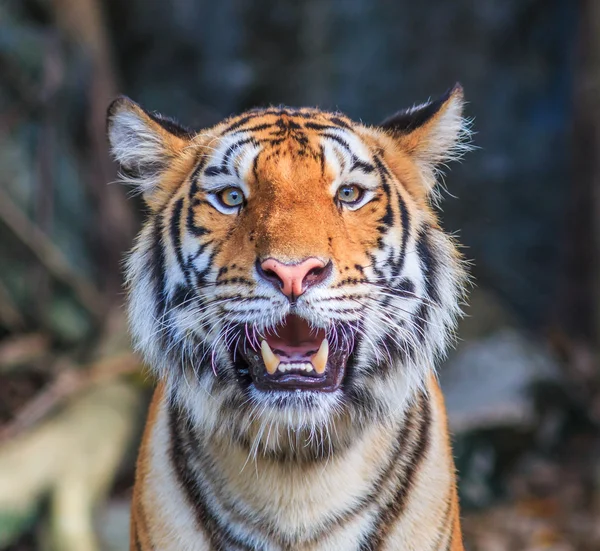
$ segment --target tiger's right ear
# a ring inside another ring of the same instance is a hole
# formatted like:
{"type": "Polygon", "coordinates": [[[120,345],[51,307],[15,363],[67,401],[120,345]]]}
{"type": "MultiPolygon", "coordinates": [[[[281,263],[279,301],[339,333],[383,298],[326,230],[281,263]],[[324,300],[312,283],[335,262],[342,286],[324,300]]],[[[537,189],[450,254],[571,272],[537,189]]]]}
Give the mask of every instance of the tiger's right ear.
{"type": "Polygon", "coordinates": [[[107,131],[111,152],[121,168],[120,178],[123,182],[135,186],[143,195],[146,202],[151,202],[152,195],[160,189],[162,177],[173,161],[189,143],[193,134],[173,121],[160,115],[147,112],[129,98],[122,96],[113,101],[108,110],[107,117],[107,131]]]}

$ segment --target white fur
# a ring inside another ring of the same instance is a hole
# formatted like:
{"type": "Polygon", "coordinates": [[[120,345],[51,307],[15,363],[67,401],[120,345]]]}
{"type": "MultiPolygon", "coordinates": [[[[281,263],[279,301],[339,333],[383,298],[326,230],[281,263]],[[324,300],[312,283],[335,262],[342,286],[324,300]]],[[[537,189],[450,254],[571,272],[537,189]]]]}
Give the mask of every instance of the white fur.
{"type": "Polygon", "coordinates": [[[159,167],[164,164],[167,153],[163,139],[154,123],[149,124],[148,117],[126,105],[117,107],[117,111],[112,116],[109,123],[108,136],[113,156],[124,170],[119,173],[120,182],[132,186],[136,191],[147,194],[156,189],[159,184],[161,173],[159,167]]]}

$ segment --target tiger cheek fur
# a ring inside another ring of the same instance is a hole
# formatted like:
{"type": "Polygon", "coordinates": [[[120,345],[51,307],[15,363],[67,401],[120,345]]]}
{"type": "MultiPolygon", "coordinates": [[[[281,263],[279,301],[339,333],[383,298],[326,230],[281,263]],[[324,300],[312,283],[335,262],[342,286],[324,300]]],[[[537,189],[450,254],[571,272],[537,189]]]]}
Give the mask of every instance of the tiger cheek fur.
{"type": "Polygon", "coordinates": [[[432,206],[439,166],[466,151],[467,126],[462,116],[462,90],[458,85],[439,100],[399,112],[378,126],[364,126],[340,114],[311,109],[271,108],[248,111],[201,132],[190,131],[159,115],[149,113],[127,98],[117,99],[108,111],[108,136],[123,179],[141,192],[150,212],[127,262],[129,318],[135,345],[159,379],[138,457],[131,518],[131,550],[463,550],[457,495],[444,403],[433,369],[451,337],[467,279],[454,241],[441,230],[432,206]]]}

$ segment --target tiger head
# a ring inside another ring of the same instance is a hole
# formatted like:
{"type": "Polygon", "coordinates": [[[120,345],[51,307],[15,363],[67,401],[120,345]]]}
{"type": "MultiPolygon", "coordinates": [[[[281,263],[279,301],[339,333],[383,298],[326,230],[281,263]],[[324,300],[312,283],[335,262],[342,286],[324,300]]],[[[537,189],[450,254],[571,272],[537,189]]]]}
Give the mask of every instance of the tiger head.
{"type": "Polygon", "coordinates": [[[272,108],[251,110],[204,131],[190,132],[165,117],[147,112],[126,97],[116,100],[109,109],[108,132],[113,154],[120,165],[123,179],[141,192],[150,212],[127,263],[130,323],[136,345],[165,384],[171,398],[185,405],[197,419],[214,430],[232,431],[242,439],[250,430],[267,447],[278,432],[326,430],[335,422],[356,428],[397,412],[424,383],[452,333],[465,280],[461,258],[452,239],[441,230],[432,206],[439,166],[464,152],[467,129],[462,113],[462,89],[458,85],[439,100],[403,111],[374,127],[356,123],[341,114],[312,109],[272,108]]]}

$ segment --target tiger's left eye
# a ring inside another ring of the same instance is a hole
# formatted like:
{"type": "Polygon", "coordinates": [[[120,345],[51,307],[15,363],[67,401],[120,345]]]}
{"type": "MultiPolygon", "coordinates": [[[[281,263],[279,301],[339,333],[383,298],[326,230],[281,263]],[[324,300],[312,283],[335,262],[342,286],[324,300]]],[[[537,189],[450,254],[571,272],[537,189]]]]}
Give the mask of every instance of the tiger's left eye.
{"type": "Polygon", "coordinates": [[[243,205],[244,201],[244,195],[241,189],[236,187],[230,187],[225,189],[218,193],[218,197],[220,201],[224,206],[233,208],[239,206],[243,205]]]}
{"type": "Polygon", "coordinates": [[[355,203],[360,200],[364,192],[362,188],[356,185],[344,185],[339,188],[337,194],[337,199],[341,202],[350,204],[355,203]]]}

